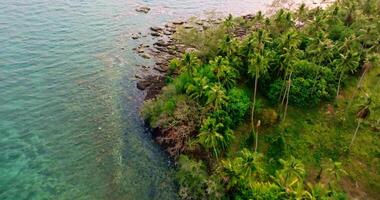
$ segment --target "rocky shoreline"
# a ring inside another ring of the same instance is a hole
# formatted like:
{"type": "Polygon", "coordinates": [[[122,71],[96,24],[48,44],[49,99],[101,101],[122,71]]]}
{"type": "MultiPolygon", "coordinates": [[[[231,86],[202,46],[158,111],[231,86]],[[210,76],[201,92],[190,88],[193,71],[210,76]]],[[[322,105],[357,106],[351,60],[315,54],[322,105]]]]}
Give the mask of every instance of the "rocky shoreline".
{"type": "MultiPolygon", "coordinates": [[[[186,52],[195,51],[194,47],[184,45],[174,38],[174,35],[179,27],[186,29],[195,29],[199,31],[205,30],[211,26],[220,23],[222,19],[218,18],[219,19],[199,20],[194,22],[186,21],[178,21],[170,22],[161,27],[150,27],[148,36],[152,37],[154,41],[153,45],[141,44],[134,48],[135,53],[146,59],[152,59],[155,65],[150,67],[141,65],[138,67],[153,69],[155,73],[148,72],[142,76],[138,75],[134,76],[138,79],[136,87],[140,90],[145,90],[146,92],[145,100],[153,98],[158,94],[165,85],[165,78],[169,70],[169,64],[172,59],[181,57],[182,54],[186,52]]],[[[140,33],[132,35],[132,39],[137,40],[144,36],[140,33]]]]}
{"type": "MultiPolygon", "coordinates": [[[[165,78],[169,70],[169,64],[172,59],[181,57],[186,52],[197,51],[194,47],[185,45],[176,40],[174,36],[179,27],[186,30],[194,29],[201,32],[220,23],[225,19],[220,17],[213,17],[215,18],[199,19],[190,19],[182,21],[174,21],[167,23],[163,26],[158,26],[150,27],[147,34],[144,35],[140,32],[131,36],[132,40],[138,40],[144,37],[151,37],[155,42],[151,45],[142,43],[133,49],[138,55],[145,59],[150,59],[154,61],[154,66],[148,66],[140,65],[144,70],[143,75],[134,75],[137,80],[137,87],[139,90],[146,91],[146,95],[144,100],[152,99],[153,98],[160,93],[161,89],[165,86],[165,78]],[[154,70],[149,72],[148,68],[154,70]]],[[[272,6],[268,7],[266,15],[271,15],[279,8],[296,9],[302,1],[278,2],[274,1],[272,6]]],[[[307,7],[315,7],[319,6],[323,8],[334,1],[329,2],[321,0],[323,1],[316,1],[308,2],[307,7]]],[[[241,38],[247,34],[247,30],[241,27],[239,27],[234,30],[234,36],[241,38]]],[[[142,6],[135,9],[136,12],[148,14],[151,8],[144,6],[142,6]]],[[[248,14],[240,16],[243,20],[249,20],[253,18],[255,14],[248,14]]]]}
{"type": "MultiPolygon", "coordinates": [[[[139,65],[144,69],[145,73],[140,76],[138,75],[134,76],[138,79],[136,86],[138,89],[146,92],[144,100],[152,99],[161,93],[162,88],[166,85],[166,78],[169,72],[169,65],[171,60],[175,58],[180,58],[184,53],[189,52],[197,51],[196,47],[183,44],[175,38],[175,33],[180,29],[190,30],[194,29],[199,32],[204,31],[223,22],[226,19],[218,17],[220,18],[198,19],[191,19],[184,21],[178,21],[170,22],[160,27],[149,27],[149,33],[144,35],[140,33],[132,35],[132,39],[137,40],[143,37],[150,37],[154,40],[153,45],[144,44],[140,44],[133,49],[138,55],[145,59],[150,59],[154,62],[153,66],[149,66],[139,65]]],[[[174,158],[175,154],[171,153],[171,149],[176,148],[175,144],[173,144],[161,141],[158,139],[165,136],[165,131],[156,128],[152,132],[153,137],[161,146],[164,149],[174,158]]],[[[239,26],[238,26],[233,29],[233,36],[237,38],[242,38],[249,33],[249,29],[239,26]]],[[[251,20],[256,15],[250,14],[239,16],[243,20],[251,20]]],[[[327,4],[319,4],[314,6],[322,5],[323,6],[327,4]]]]}

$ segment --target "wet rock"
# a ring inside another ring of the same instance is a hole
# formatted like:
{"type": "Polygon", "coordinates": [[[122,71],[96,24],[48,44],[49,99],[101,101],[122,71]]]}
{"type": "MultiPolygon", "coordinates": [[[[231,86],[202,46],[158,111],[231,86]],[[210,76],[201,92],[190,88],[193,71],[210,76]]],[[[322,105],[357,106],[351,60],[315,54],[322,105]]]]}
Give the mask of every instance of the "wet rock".
{"type": "Polygon", "coordinates": [[[150,29],[155,32],[161,32],[163,29],[160,27],[151,27],[150,29]]]}
{"type": "Polygon", "coordinates": [[[166,30],[162,33],[165,35],[172,35],[173,33],[173,32],[166,30]]]}
{"type": "Polygon", "coordinates": [[[152,85],[152,81],[148,79],[144,79],[146,80],[141,80],[137,82],[137,88],[141,90],[144,90],[148,87],[152,85]]]}
{"type": "Polygon", "coordinates": [[[131,38],[135,40],[141,38],[137,35],[133,34],[131,38]]]}
{"type": "Polygon", "coordinates": [[[156,37],[162,36],[157,32],[153,32],[152,31],[151,36],[156,37]]]}
{"type": "Polygon", "coordinates": [[[153,44],[160,47],[166,47],[170,45],[170,44],[162,40],[160,40],[155,43],[153,44]]]}
{"type": "Polygon", "coordinates": [[[150,76],[152,77],[147,77],[147,79],[151,80],[152,83],[147,90],[147,93],[145,97],[145,100],[151,99],[155,97],[160,93],[162,89],[165,85],[165,77],[163,76],[150,76]]]}
{"type": "Polygon", "coordinates": [[[186,22],[180,21],[174,21],[176,22],[172,22],[172,24],[177,25],[182,25],[186,22]]]}
{"type": "Polygon", "coordinates": [[[161,65],[159,66],[155,66],[154,69],[162,73],[164,73],[168,71],[168,67],[165,65],[161,65]]]}
{"type": "Polygon", "coordinates": [[[151,9],[149,7],[143,6],[135,9],[136,12],[145,13],[145,14],[149,12],[151,9]]]}

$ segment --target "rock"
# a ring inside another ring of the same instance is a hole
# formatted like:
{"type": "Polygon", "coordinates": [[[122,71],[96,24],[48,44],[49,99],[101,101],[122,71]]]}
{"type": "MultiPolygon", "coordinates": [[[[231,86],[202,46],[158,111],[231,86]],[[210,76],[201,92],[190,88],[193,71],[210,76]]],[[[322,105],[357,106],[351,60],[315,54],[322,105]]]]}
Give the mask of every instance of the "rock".
{"type": "Polygon", "coordinates": [[[149,12],[151,9],[149,7],[143,6],[135,9],[136,12],[145,13],[145,14],[149,12]]]}
{"type": "Polygon", "coordinates": [[[185,24],[183,27],[186,29],[190,29],[194,28],[194,26],[190,24],[185,24]]]}
{"type": "Polygon", "coordinates": [[[165,80],[167,79],[163,76],[149,76],[151,77],[147,77],[147,79],[151,80],[152,84],[147,88],[147,92],[145,98],[145,100],[151,99],[155,97],[160,93],[162,89],[166,84],[165,80]]]}
{"type": "Polygon", "coordinates": [[[139,53],[144,53],[144,49],[140,48],[139,47],[136,51],[139,53]]]}
{"type": "Polygon", "coordinates": [[[138,35],[132,35],[132,37],[131,38],[135,40],[140,38],[139,37],[138,35]]]}
{"type": "Polygon", "coordinates": [[[165,35],[172,35],[173,33],[173,32],[166,30],[162,33],[165,35]]]}
{"type": "Polygon", "coordinates": [[[161,35],[157,32],[153,32],[152,31],[151,36],[155,37],[159,37],[161,35]]]}
{"type": "Polygon", "coordinates": [[[141,90],[144,90],[151,85],[152,85],[153,82],[149,79],[145,79],[147,80],[141,80],[137,82],[137,88],[141,90]]]}
{"type": "Polygon", "coordinates": [[[168,71],[168,67],[166,65],[163,65],[159,66],[155,66],[154,69],[162,73],[164,73],[168,71]]]}
{"type": "Polygon", "coordinates": [[[192,53],[197,51],[197,49],[190,47],[185,49],[185,53],[192,53]]]}
{"type": "Polygon", "coordinates": [[[177,25],[183,25],[185,23],[182,21],[174,21],[176,22],[172,22],[172,24],[177,25]]]}
{"type": "Polygon", "coordinates": [[[197,25],[202,26],[204,23],[202,21],[199,21],[195,22],[197,25]]]}
{"type": "Polygon", "coordinates": [[[155,32],[161,32],[163,29],[160,27],[151,27],[150,29],[155,32]]]}
{"type": "Polygon", "coordinates": [[[143,77],[137,74],[135,74],[135,78],[139,79],[143,79],[141,78],[143,77]]]}
{"type": "Polygon", "coordinates": [[[166,41],[160,40],[155,43],[153,44],[160,47],[166,47],[170,45],[171,44],[164,42],[166,41]]]}
{"type": "Polygon", "coordinates": [[[148,54],[144,53],[145,54],[141,54],[141,57],[145,59],[150,59],[150,56],[148,54]]]}

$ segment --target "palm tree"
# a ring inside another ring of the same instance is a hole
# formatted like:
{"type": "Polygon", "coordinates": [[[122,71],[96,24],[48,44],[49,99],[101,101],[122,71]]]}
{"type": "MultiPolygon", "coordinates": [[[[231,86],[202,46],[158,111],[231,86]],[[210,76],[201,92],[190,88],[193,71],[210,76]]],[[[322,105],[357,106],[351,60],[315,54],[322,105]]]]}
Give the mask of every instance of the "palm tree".
{"type": "Polygon", "coordinates": [[[227,32],[228,34],[232,33],[234,26],[233,16],[230,14],[229,15],[225,21],[224,22],[225,28],[226,26],[227,32]]]}
{"type": "Polygon", "coordinates": [[[228,129],[223,133],[224,126],[223,124],[218,122],[214,119],[209,117],[205,121],[202,126],[200,130],[200,134],[198,136],[198,140],[202,146],[206,149],[211,151],[214,156],[219,157],[222,151],[226,150],[229,146],[231,143],[233,139],[233,132],[229,129],[228,129]]]}
{"type": "Polygon", "coordinates": [[[254,115],[256,103],[256,99],[258,83],[258,79],[268,71],[269,64],[269,60],[268,59],[269,54],[268,52],[264,50],[267,39],[266,33],[262,30],[259,30],[257,34],[256,35],[256,41],[257,41],[255,50],[254,50],[253,54],[250,59],[250,63],[248,67],[248,73],[252,75],[253,78],[254,76],[254,87],[253,102],[251,112],[251,129],[253,133],[254,131],[254,115]]]}
{"type": "Polygon", "coordinates": [[[238,71],[234,68],[230,66],[230,61],[229,63],[228,59],[218,56],[215,60],[210,62],[211,65],[213,66],[214,72],[215,73],[219,83],[220,83],[226,87],[229,88],[233,88],[231,87],[235,84],[235,80],[238,78],[239,74],[238,71]]]}
{"type": "Polygon", "coordinates": [[[249,149],[244,149],[240,152],[240,156],[237,159],[239,160],[241,173],[244,177],[248,178],[255,177],[257,178],[262,172],[263,170],[261,162],[261,155],[257,153],[254,153],[248,150],[249,149]]]}
{"type": "Polygon", "coordinates": [[[370,106],[372,101],[368,94],[366,94],[366,99],[364,104],[362,105],[357,113],[356,118],[357,116],[357,121],[358,121],[356,129],[350,143],[349,148],[350,149],[354,142],[354,139],[355,141],[359,129],[362,122],[369,117],[370,113],[370,106]]]}
{"type": "Polygon", "coordinates": [[[201,100],[209,89],[209,81],[206,77],[202,77],[198,76],[195,75],[193,78],[191,83],[186,86],[186,94],[187,94],[192,98],[197,100],[201,100]]]}
{"type": "Polygon", "coordinates": [[[359,58],[358,54],[349,50],[344,54],[340,54],[340,58],[335,61],[336,63],[336,70],[339,75],[338,84],[337,89],[336,98],[338,98],[340,90],[341,84],[344,74],[350,71],[352,72],[356,70],[359,64],[359,58]]]}
{"type": "Polygon", "coordinates": [[[339,162],[333,162],[330,158],[330,166],[327,167],[326,171],[330,179],[329,186],[331,190],[335,184],[340,180],[341,176],[347,174],[347,172],[342,168],[342,164],[339,162]]]}
{"type": "Polygon", "coordinates": [[[292,74],[294,70],[294,64],[300,59],[298,59],[302,53],[303,52],[298,49],[300,42],[297,33],[294,31],[289,31],[282,39],[281,37],[281,42],[282,54],[280,57],[281,62],[280,62],[285,72],[284,75],[284,80],[283,89],[285,86],[285,89],[282,98],[282,104],[285,105],[284,113],[283,117],[283,121],[285,121],[287,112],[287,106],[288,108],[290,90],[291,86],[292,74]]]}
{"type": "Polygon", "coordinates": [[[289,160],[285,160],[281,159],[279,161],[281,164],[283,168],[279,171],[278,170],[276,174],[277,176],[277,183],[281,186],[285,188],[290,188],[295,184],[300,182],[303,178],[305,174],[304,165],[298,160],[291,156],[289,160]]]}
{"type": "Polygon", "coordinates": [[[207,90],[206,94],[207,100],[206,104],[210,106],[214,111],[219,109],[224,105],[227,103],[228,98],[226,94],[225,90],[221,84],[217,83],[218,84],[214,84],[207,90]]]}
{"type": "Polygon", "coordinates": [[[182,59],[181,64],[184,68],[189,74],[191,77],[194,73],[195,69],[199,66],[200,62],[200,60],[192,53],[185,53],[182,59]]]}

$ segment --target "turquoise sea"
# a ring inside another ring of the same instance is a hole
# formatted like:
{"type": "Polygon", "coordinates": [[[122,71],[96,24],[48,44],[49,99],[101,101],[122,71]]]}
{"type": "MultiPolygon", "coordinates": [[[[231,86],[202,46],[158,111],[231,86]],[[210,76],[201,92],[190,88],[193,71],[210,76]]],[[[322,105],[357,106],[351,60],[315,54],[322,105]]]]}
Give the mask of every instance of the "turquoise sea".
{"type": "Polygon", "coordinates": [[[147,32],[150,26],[157,26],[174,19],[202,15],[207,11],[216,11],[231,12],[235,14],[251,13],[263,8],[265,0],[212,0],[208,1],[192,0],[43,0],[2,0],[0,4],[0,199],[5,200],[42,199],[138,199],[176,199],[173,173],[169,165],[169,159],[154,142],[139,116],[138,110],[145,93],[136,89],[134,75],[139,72],[135,64],[152,64],[133,53],[132,48],[142,42],[129,39],[132,33],[147,32]],[[151,13],[146,14],[136,13],[134,9],[142,5],[152,7],[151,13]]]}

